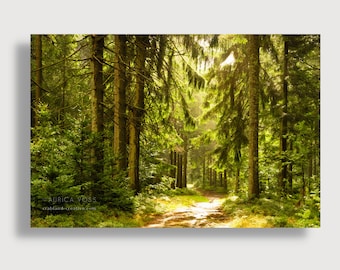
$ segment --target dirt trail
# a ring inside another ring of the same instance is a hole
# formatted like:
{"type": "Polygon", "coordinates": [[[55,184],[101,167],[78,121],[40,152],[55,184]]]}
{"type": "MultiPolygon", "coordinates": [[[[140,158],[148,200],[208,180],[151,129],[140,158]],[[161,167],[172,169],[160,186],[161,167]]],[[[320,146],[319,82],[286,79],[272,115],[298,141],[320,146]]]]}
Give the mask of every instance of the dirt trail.
{"type": "Polygon", "coordinates": [[[189,207],[180,207],[157,218],[144,227],[147,228],[213,228],[229,228],[230,219],[222,212],[221,207],[225,196],[211,192],[201,191],[202,195],[208,198],[210,202],[204,202],[196,203],[189,207]]]}

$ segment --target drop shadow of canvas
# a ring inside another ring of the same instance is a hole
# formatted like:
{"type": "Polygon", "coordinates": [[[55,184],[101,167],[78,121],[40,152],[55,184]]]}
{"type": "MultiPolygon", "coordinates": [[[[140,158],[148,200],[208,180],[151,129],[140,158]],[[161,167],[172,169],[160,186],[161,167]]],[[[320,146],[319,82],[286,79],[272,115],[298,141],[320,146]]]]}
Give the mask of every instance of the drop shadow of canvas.
{"type": "Polygon", "coordinates": [[[110,237],[114,238],[145,239],[165,237],[182,239],[185,238],[211,238],[222,239],[226,238],[261,239],[265,238],[292,239],[299,239],[307,237],[308,233],[307,229],[276,228],[274,229],[248,229],[192,228],[147,228],[121,228],[117,229],[111,228],[31,228],[30,225],[30,43],[17,44],[15,50],[15,68],[14,72],[15,84],[15,132],[15,192],[14,196],[15,202],[14,206],[15,216],[15,236],[19,238],[106,238],[110,237]]]}

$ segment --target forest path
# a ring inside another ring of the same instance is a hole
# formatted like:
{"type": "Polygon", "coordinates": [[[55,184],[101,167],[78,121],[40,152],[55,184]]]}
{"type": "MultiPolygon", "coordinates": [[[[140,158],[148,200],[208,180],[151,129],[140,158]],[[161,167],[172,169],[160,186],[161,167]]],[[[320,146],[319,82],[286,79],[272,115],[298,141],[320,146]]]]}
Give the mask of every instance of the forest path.
{"type": "Polygon", "coordinates": [[[201,195],[206,197],[210,201],[206,202],[199,202],[192,205],[188,207],[179,207],[174,210],[170,212],[166,213],[147,224],[144,228],[230,228],[230,218],[223,213],[222,208],[222,203],[223,205],[225,195],[216,193],[211,191],[204,191],[200,190],[201,195]]]}

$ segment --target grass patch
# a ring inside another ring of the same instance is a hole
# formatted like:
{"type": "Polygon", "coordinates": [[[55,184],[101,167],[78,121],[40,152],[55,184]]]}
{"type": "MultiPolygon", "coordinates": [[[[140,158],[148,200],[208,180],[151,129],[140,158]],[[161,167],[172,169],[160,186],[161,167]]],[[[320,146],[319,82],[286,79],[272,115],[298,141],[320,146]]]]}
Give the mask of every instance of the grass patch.
{"type": "Polygon", "coordinates": [[[235,196],[228,196],[223,204],[223,209],[225,213],[233,219],[232,226],[236,228],[270,228],[285,227],[302,228],[319,227],[320,224],[318,204],[315,204],[309,200],[302,206],[296,207],[298,199],[290,198],[260,198],[255,200],[249,201],[246,199],[235,196]]]}
{"type": "Polygon", "coordinates": [[[183,207],[189,207],[196,203],[201,202],[208,202],[209,200],[205,197],[201,195],[175,195],[177,196],[169,197],[165,197],[161,198],[157,201],[161,207],[162,207],[164,212],[171,211],[175,210],[176,208],[183,207]]]}
{"type": "Polygon", "coordinates": [[[31,219],[31,227],[43,228],[43,227],[66,228],[102,228],[107,227],[118,228],[139,227],[143,225],[143,220],[137,216],[133,215],[133,214],[121,212],[122,213],[116,214],[98,211],[87,211],[89,212],[82,211],[82,213],[63,214],[51,215],[47,215],[46,217],[42,218],[39,217],[31,219]]]}

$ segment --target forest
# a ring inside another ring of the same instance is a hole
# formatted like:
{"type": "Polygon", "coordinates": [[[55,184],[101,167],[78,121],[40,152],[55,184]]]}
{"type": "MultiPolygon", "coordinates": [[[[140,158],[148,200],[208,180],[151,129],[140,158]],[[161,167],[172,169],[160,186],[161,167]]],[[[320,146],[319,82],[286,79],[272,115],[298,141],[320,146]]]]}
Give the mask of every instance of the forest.
{"type": "Polygon", "coordinates": [[[31,34],[31,139],[30,143],[31,161],[31,227],[156,228],[279,228],[320,228],[320,35],[247,34],[150,34],[146,35],[119,34],[31,34]]]}

